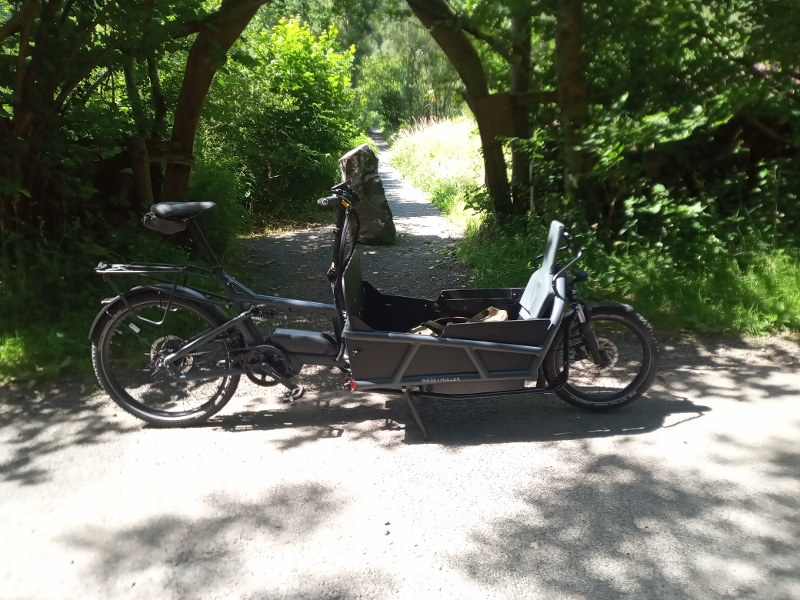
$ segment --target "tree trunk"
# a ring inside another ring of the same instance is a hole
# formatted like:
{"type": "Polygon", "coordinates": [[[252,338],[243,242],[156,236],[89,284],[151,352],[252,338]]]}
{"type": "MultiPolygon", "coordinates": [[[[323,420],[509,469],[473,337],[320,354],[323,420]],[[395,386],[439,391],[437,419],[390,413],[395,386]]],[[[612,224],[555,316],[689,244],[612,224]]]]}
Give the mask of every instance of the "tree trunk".
{"type": "Polygon", "coordinates": [[[556,39],[555,64],[558,104],[561,115],[561,123],[565,169],[565,196],[572,205],[585,207],[590,218],[599,217],[598,204],[594,188],[585,176],[590,173],[593,165],[591,155],[581,147],[584,141],[582,131],[587,124],[589,112],[589,93],[583,76],[582,53],[582,16],[583,0],[559,0],[556,39]]]}
{"type": "MultiPolygon", "coordinates": [[[[218,67],[224,62],[226,53],[241,34],[255,15],[261,5],[268,1],[255,2],[251,0],[226,0],[220,9],[220,16],[203,27],[194,42],[189,54],[176,109],[171,141],[184,143],[187,148],[193,148],[197,128],[206,96],[218,67]]],[[[177,164],[168,164],[166,171],[162,196],[167,201],[184,201],[187,192],[191,167],[187,165],[177,164]]]]}
{"type": "MultiPolygon", "coordinates": [[[[532,24],[530,16],[517,16],[512,21],[512,34],[513,40],[510,90],[512,94],[530,92],[531,72],[531,53],[532,49],[531,36],[532,24]]],[[[518,215],[524,214],[530,206],[530,159],[520,150],[518,142],[512,142],[512,184],[513,214],[518,215]]],[[[521,139],[529,139],[532,135],[531,131],[528,106],[520,103],[513,103],[514,137],[521,139]]]]}
{"type": "Polygon", "coordinates": [[[135,71],[136,67],[134,57],[130,51],[126,49],[122,51],[122,63],[126,87],[126,91],[132,112],[133,119],[137,130],[137,136],[144,139],[149,138],[149,125],[148,120],[137,84],[135,71]]]}
{"type": "Polygon", "coordinates": [[[476,119],[481,137],[485,169],[486,184],[494,203],[495,211],[501,215],[511,215],[512,208],[502,144],[493,133],[493,123],[494,115],[487,108],[491,103],[480,102],[489,96],[489,90],[482,62],[475,48],[461,27],[457,25],[455,15],[444,0],[407,0],[409,6],[431,34],[458,73],[466,89],[466,97],[476,119]]]}
{"type": "MultiPolygon", "coordinates": [[[[151,93],[154,111],[154,119],[151,134],[151,139],[158,140],[162,139],[164,132],[164,122],[167,112],[167,104],[160,83],[160,79],[155,56],[152,52],[147,58],[148,74],[151,86],[151,93]]],[[[164,171],[161,163],[154,163],[150,164],[150,172],[153,191],[153,196],[156,203],[161,202],[164,179],[164,171]]]]}
{"type": "Polygon", "coordinates": [[[155,55],[152,53],[147,59],[149,80],[151,84],[151,93],[154,110],[154,119],[151,136],[156,140],[161,140],[163,135],[163,125],[167,110],[166,100],[162,90],[155,55]]]}

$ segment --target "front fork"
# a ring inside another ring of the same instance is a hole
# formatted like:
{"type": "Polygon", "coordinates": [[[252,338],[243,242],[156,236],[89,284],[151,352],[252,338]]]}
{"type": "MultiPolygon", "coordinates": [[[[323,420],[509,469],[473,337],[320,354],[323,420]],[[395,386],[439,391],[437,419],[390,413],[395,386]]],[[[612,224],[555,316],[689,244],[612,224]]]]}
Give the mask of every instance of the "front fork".
{"type": "MultiPolygon", "coordinates": [[[[569,293],[570,301],[575,312],[578,322],[578,328],[587,348],[589,354],[594,364],[602,368],[606,366],[607,362],[606,356],[601,352],[597,338],[591,326],[591,312],[585,311],[584,306],[578,296],[577,291],[573,288],[569,293]]],[[[565,339],[565,344],[569,343],[569,339],[565,339]]],[[[567,331],[566,338],[570,335],[567,331]]]]}

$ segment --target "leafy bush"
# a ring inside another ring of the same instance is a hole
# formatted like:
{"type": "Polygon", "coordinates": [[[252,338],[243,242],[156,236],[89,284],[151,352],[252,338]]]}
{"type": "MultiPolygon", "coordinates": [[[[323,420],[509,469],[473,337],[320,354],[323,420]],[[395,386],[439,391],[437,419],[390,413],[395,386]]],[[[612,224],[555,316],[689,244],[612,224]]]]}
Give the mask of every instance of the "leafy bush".
{"type": "Polygon", "coordinates": [[[416,120],[429,118],[442,119],[459,115],[464,104],[459,94],[461,84],[455,72],[438,46],[426,31],[412,20],[395,21],[387,20],[381,25],[378,49],[364,58],[360,68],[358,92],[363,99],[365,111],[377,119],[385,134],[395,132],[403,125],[411,124],[416,120]]]}
{"type": "Polygon", "coordinates": [[[251,24],[242,40],[232,48],[229,66],[218,75],[212,87],[201,125],[198,150],[209,164],[225,164],[233,169],[244,188],[245,208],[253,218],[306,212],[315,210],[315,199],[338,180],[338,158],[352,147],[357,140],[355,95],[349,84],[354,47],[341,51],[336,40],[337,30],[332,26],[326,34],[314,36],[309,26],[293,18],[284,20],[270,31],[251,24]]]}
{"type": "Polygon", "coordinates": [[[0,325],[0,379],[10,377],[27,380],[53,375],[67,368],[87,371],[89,367],[89,345],[86,337],[94,317],[100,309],[99,299],[111,295],[112,291],[92,269],[100,262],[119,262],[135,260],[158,262],[186,262],[189,252],[181,246],[167,241],[161,235],[146,229],[141,225],[142,212],[106,217],[97,214],[93,219],[78,220],[58,239],[41,238],[28,243],[26,251],[0,257],[0,309],[4,313],[0,325]],[[30,255],[34,249],[39,255],[30,255]]]}

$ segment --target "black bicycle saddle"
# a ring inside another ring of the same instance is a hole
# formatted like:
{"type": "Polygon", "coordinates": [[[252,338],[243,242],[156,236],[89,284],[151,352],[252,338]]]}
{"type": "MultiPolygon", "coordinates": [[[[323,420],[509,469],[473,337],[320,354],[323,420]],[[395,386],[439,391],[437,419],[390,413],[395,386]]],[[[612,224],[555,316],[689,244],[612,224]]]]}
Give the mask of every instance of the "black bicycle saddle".
{"type": "Polygon", "coordinates": [[[216,206],[215,202],[162,202],[151,206],[151,212],[160,217],[170,219],[180,220],[189,219],[195,217],[202,212],[216,206]]]}

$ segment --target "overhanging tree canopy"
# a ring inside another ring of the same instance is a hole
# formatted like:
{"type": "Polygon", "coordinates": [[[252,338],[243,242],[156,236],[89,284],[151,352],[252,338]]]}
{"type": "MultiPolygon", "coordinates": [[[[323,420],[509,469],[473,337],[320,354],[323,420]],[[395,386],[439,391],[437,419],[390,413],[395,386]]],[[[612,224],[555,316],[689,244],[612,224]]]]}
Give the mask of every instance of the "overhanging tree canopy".
{"type": "MultiPolygon", "coordinates": [[[[467,97],[476,96],[483,101],[469,103],[481,131],[487,183],[498,214],[520,213],[524,199],[515,187],[513,204],[509,199],[497,130],[507,137],[529,138],[524,100],[539,128],[558,131],[564,173],[562,194],[583,207],[589,219],[611,228],[618,212],[616,189],[604,182],[608,151],[599,140],[615,137],[604,133],[617,114],[635,121],[663,112],[669,115],[660,140],[686,134],[688,124],[719,123],[754,102],[763,107],[781,104],[789,108],[799,98],[800,64],[796,30],[800,16],[790,0],[717,2],[686,1],[678,3],[633,0],[620,3],[604,3],[575,0],[453,2],[408,0],[408,5],[440,45],[465,85],[467,97]],[[503,82],[496,78],[498,60],[505,65],[503,82]],[[513,114],[504,125],[502,106],[513,114]],[[698,105],[705,119],[691,117],[698,105]],[[557,111],[547,108],[554,101],[557,111]],[[531,59],[531,38],[535,49],[531,59]]],[[[514,143],[512,181],[527,184],[521,153],[514,143]]],[[[770,130],[768,121],[753,125],[770,130]]]]}
{"type": "MultiPolygon", "coordinates": [[[[71,123],[84,118],[87,100],[103,85],[112,70],[124,70],[129,87],[133,114],[140,133],[150,132],[133,75],[133,60],[147,60],[155,104],[154,132],[162,127],[166,111],[153,55],[195,34],[187,62],[182,87],[175,111],[171,140],[191,148],[205,97],[215,73],[224,60],[228,50],[266,0],[224,0],[217,10],[208,14],[201,1],[109,0],[105,3],[53,0],[48,1],[24,0],[18,3],[4,3],[5,20],[0,30],[0,43],[4,47],[2,79],[4,92],[0,93],[0,218],[6,230],[17,229],[20,236],[36,230],[56,230],[71,213],[69,203],[86,193],[65,168],[64,155],[74,161],[91,162],[93,139],[76,139],[71,123]]],[[[165,197],[181,200],[185,196],[189,169],[188,165],[171,165],[166,174],[165,197]]]]}

